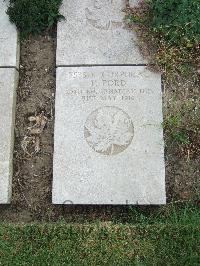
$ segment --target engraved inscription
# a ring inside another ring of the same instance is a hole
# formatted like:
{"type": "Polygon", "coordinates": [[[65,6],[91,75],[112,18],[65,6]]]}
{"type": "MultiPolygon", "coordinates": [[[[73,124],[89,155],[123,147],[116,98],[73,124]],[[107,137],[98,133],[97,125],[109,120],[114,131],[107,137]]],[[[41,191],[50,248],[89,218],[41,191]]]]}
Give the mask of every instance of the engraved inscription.
{"type": "Polygon", "coordinates": [[[85,9],[85,13],[87,22],[92,26],[97,29],[104,30],[111,30],[121,28],[123,27],[123,23],[120,17],[119,18],[119,14],[121,11],[121,2],[120,0],[118,5],[117,5],[113,3],[115,1],[111,0],[93,0],[93,4],[89,7],[85,9]]]}
{"type": "MultiPolygon", "coordinates": [[[[154,93],[153,90],[144,85],[142,88],[135,87],[132,82],[130,82],[131,79],[140,80],[142,77],[138,71],[138,73],[122,71],[121,72],[109,71],[102,71],[97,74],[93,72],[80,72],[69,72],[67,77],[74,80],[79,79],[84,81],[85,86],[81,87],[76,87],[76,82],[73,82],[72,85],[68,86],[66,90],[66,95],[69,97],[77,98],[81,99],[84,103],[97,100],[98,101],[116,101],[114,102],[121,101],[127,101],[125,102],[135,101],[136,99],[140,100],[143,97],[148,97],[154,93]]],[[[110,103],[111,105],[114,103],[110,103]]]]}
{"type": "Polygon", "coordinates": [[[128,114],[121,109],[117,107],[113,106],[106,106],[99,108],[92,112],[87,119],[85,123],[84,131],[84,135],[87,142],[92,149],[97,152],[106,155],[114,155],[120,153],[126,149],[131,143],[134,135],[134,129],[132,121],[128,114]]]}

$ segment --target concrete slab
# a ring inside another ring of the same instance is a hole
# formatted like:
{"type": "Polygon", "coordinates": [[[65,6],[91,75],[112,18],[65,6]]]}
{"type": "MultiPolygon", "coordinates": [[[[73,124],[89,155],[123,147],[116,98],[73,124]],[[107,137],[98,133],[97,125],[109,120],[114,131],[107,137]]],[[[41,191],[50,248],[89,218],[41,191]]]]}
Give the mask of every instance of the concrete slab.
{"type": "Polygon", "coordinates": [[[127,27],[123,21],[125,14],[123,11],[126,6],[126,1],[122,0],[79,0],[75,1],[71,0],[64,0],[61,8],[61,12],[65,17],[67,19],[58,23],[57,38],[57,66],[68,65],[82,65],[93,64],[97,65],[106,64],[143,64],[148,62],[141,55],[138,48],[138,42],[133,30],[128,30],[127,27]]]}
{"type": "Polygon", "coordinates": [[[12,168],[13,147],[14,139],[14,128],[15,112],[16,92],[16,88],[18,81],[18,72],[14,68],[10,68],[4,69],[0,68],[0,204],[10,203],[11,195],[12,168]]]}
{"type": "Polygon", "coordinates": [[[53,178],[53,204],[60,204],[165,204],[166,200],[165,191],[165,176],[164,153],[162,122],[162,107],[161,76],[148,70],[143,66],[97,66],[95,67],[69,67],[57,69],[57,81],[55,113],[54,157],[53,178]]]}
{"type": "Polygon", "coordinates": [[[142,3],[142,0],[127,0],[129,1],[129,5],[131,8],[136,7],[138,6],[141,1],[142,3]]]}
{"type": "Polygon", "coordinates": [[[10,23],[8,15],[6,13],[7,8],[9,1],[9,0],[4,1],[2,0],[0,2],[0,67],[8,66],[11,67],[17,67],[18,69],[19,63],[19,49],[18,34],[15,25],[10,23]]]}

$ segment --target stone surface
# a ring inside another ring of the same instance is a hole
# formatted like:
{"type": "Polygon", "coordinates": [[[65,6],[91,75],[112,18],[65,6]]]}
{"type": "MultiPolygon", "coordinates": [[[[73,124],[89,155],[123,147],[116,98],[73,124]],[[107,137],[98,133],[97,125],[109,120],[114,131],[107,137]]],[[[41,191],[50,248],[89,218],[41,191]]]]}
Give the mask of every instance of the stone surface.
{"type": "Polygon", "coordinates": [[[0,203],[5,204],[10,202],[11,194],[12,167],[13,148],[14,132],[15,107],[16,97],[16,89],[18,78],[18,72],[13,68],[8,68],[6,69],[0,69],[0,203]]]}
{"type": "Polygon", "coordinates": [[[153,73],[141,66],[94,66],[92,67],[69,67],[57,69],[57,86],[56,95],[55,118],[53,185],[53,203],[58,204],[164,204],[166,200],[165,195],[165,173],[162,122],[162,105],[161,78],[159,74],[153,73]]]}
{"type": "Polygon", "coordinates": [[[128,30],[123,21],[125,14],[123,10],[126,6],[126,1],[122,0],[76,0],[78,1],[70,0],[64,0],[61,8],[61,12],[65,17],[67,19],[58,23],[57,40],[57,66],[66,65],[82,65],[93,64],[97,65],[102,64],[143,64],[147,62],[141,55],[137,45],[138,43],[133,30],[128,30]]]}
{"type": "Polygon", "coordinates": [[[8,15],[6,13],[7,7],[9,0],[4,1],[0,0],[0,67],[5,66],[9,66],[18,67],[19,63],[19,49],[18,36],[17,31],[15,25],[10,23],[8,15]]]}
{"type": "Polygon", "coordinates": [[[140,0],[127,0],[129,1],[129,5],[132,9],[132,7],[137,7],[138,6],[140,2],[143,2],[140,0]]]}

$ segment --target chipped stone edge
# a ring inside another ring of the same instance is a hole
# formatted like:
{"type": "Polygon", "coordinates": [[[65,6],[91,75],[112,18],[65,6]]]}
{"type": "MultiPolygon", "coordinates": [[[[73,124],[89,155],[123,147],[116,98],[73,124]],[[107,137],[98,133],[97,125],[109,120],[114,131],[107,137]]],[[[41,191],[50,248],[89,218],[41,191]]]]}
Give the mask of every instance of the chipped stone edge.
{"type": "Polygon", "coordinates": [[[12,80],[13,84],[12,93],[13,95],[12,100],[13,98],[12,107],[12,125],[10,129],[11,131],[10,150],[10,156],[8,159],[9,163],[8,176],[8,181],[7,194],[7,198],[5,202],[0,202],[0,204],[9,204],[11,203],[12,191],[12,185],[13,167],[13,160],[14,142],[14,138],[15,120],[16,102],[16,94],[17,96],[16,90],[18,85],[19,77],[19,73],[13,66],[12,70],[14,71],[13,79],[15,80],[12,80]]]}
{"type": "Polygon", "coordinates": [[[104,203],[81,203],[77,203],[70,200],[66,200],[62,203],[57,201],[53,198],[52,199],[52,204],[57,205],[72,205],[79,206],[77,205],[92,206],[100,206],[98,205],[107,206],[162,206],[166,205],[167,201],[166,202],[166,198],[159,202],[147,202],[146,200],[144,201],[139,200],[134,202],[131,202],[127,200],[123,203],[114,203],[110,202],[104,203]]]}
{"type": "Polygon", "coordinates": [[[19,69],[20,55],[20,44],[19,33],[17,29],[16,28],[17,34],[17,40],[16,55],[16,67],[18,71],[19,69]]]}
{"type": "Polygon", "coordinates": [[[19,78],[19,72],[16,70],[14,70],[15,74],[14,72],[13,96],[12,113],[12,119],[11,136],[10,154],[10,163],[9,170],[10,174],[9,179],[8,196],[8,203],[10,203],[12,194],[12,185],[13,167],[13,161],[14,143],[14,139],[15,125],[15,121],[16,105],[16,101],[17,93],[16,91],[18,86],[19,78]]]}

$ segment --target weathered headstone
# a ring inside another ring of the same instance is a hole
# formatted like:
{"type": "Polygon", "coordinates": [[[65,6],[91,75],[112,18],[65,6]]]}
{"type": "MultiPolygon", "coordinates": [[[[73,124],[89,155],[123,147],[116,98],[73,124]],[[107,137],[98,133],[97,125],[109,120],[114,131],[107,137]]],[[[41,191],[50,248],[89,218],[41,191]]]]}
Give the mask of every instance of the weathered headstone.
{"type": "Polygon", "coordinates": [[[0,204],[4,204],[9,203],[11,199],[12,163],[13,152],[14,132],[14,128],[16,92],[16,88],[18,81],[18,71],[15,69],[18,68],[19,62],[19,49],[18,36],[17,31],[15,25],[11,24],[8,16],[6,12],[9,2],[9,0],[2,1],[0,3],[0,204]]]}
{"type": "Polygon", "coordinates": [[[57,69],[57,81],[55,115],[54,160],[53,203],[58,204],[164,204],[166,200],[165,193],[165,175],[162,122],[162,104],[161,81],[160,75],[151,72],[143,66],[97,66],[93,67],[69,67],[57,69]]]}
{"type": "Polygon", "coordinates": [[[15,25],[10,23],[8,15],[6,13],[7,8],[9,1],[10,0],[4,0],[6,1],[1,0],[0,3],[0,67],[18,67],[19,61],[19,49],[18,36],[15,25]]]}
{"type": "Polygon", "coordinates": [[[131,8],[138,7],[139,3],[143,2],[140,0],[128,0],[129,5],[131,8]]]}
{"type": "Polygon", "coordinates": [[[18,78],[18,72],[13,68],[0,68],[0,202],[5,204],[10,202],[11,196],[11,191],[12,169],[13,146],[14,138],[14,130],[15,108],[16,89],[18,78]]]}
{"type": "Polygon", "coordinates": [[[138,44],[136,36],[132,30],[128,30],[123,20],[125,15],[123,11],[126,6],[126,0],[65,0],[61,8],[61,13],[65,16],[66,20],[64,20],[58,24],[57,37],[58,35],[57,44],[57,66],[71,65],[104,64],[144,64],[146,61],[141,55],[138,48],[138,44]]]}
{"type": "MultiPolygon", "coordinates": [[[[61,10],[66,19],[58,24],[57,43],[57,80],[55,118],[53,187],[53,203],[58,204],[162,204],[166,203],[164,152],[162,124],[162,108],[161,75],[149,71],[144,65],[148,62],[141,55],[138,48],[138,42],[136,36],[132,30],[128,30],[123,21],[125,14],[123,10],[128,2],[124,0],[94,0],[74,1],[64,1],[61,10]]],[[[138,4],[139,0],[132,0],[129,5],[132,7],[138,4]]]]}

